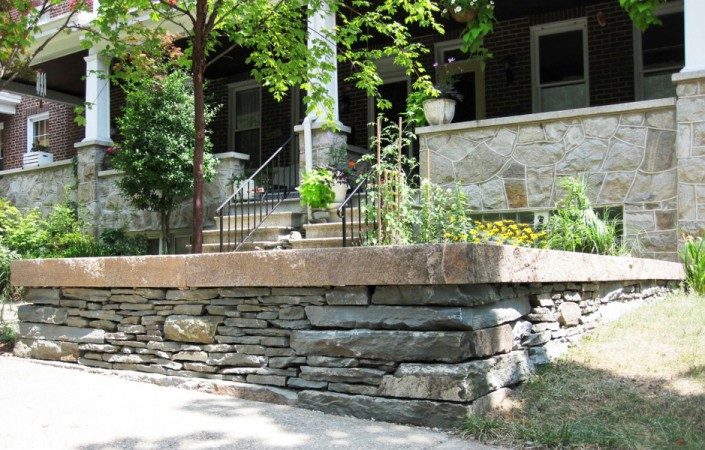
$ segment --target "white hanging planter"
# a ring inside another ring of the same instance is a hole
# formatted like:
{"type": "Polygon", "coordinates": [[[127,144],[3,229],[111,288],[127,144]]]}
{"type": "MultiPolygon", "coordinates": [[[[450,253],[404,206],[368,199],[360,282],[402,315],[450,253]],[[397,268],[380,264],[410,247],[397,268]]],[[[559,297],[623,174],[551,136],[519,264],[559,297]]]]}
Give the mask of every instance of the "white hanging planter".
{"type": "Polygon", "coordinates": [[[434,98],[432,99],[428,99],[423,102],[423,108],[426,121],[431,125],[439,125],[451,123],[455,113],[456,100],[444,98],[434,98]]]}

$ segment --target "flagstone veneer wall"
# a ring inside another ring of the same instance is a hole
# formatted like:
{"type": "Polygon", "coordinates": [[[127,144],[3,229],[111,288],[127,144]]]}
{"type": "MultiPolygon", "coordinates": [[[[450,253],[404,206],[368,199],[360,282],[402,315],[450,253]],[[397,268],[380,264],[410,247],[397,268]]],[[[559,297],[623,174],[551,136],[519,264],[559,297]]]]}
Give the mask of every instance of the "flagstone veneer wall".
{"type": "Polygon", "coordinates": [[[180,385],[195,377],[215,392],[364,418],[445,427],[453,426],[466,414],[493,407],[536,368],[559,355],[601,321],[617,316],[621,311],[664,295],[682,275],[679,264],[494,246],[448,245],[408,247],[364,248],[174,257],[117,258],[15,262],[12,270],[14,284],[28,286],[26,300],[30,303],[19,308],[21,338],[14,349],[17,356],[71,362],[95,368],[147,372],[145,378],[163,385],[180,385]],[[342,273],[329,261],[352,261],[342,273]],[[367,266],[356,269],[355,261],[367,261],[367,266]]]}
{"type": "Polygon", "coordinates": [[[563,193],[556,184],[559,178],[567,176],[584,177],[589,184],[591,198],[596,206],[624,206],[624,227],[626,241],[637,242],[636,250],[644,257],[677,260],[678,179],[676,149],[676,117],[675,99],[659,100],[436,126],[417,129],[421,147],[421,175],[429,174],[433,181],[445,184],[459,184],[469,197],[471,207],[479,211],[502,210],[543,210],[552,208],[563,193]]]}

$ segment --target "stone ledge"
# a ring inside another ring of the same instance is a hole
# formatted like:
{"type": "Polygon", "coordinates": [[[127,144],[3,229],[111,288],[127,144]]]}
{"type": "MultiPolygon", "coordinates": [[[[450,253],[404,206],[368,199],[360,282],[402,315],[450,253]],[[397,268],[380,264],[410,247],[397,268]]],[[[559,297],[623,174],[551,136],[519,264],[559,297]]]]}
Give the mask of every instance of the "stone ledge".
{"type": "Polygon", "coordinates": [[[669,108],[675,108],[676,98],[661,99],[633,102],[611,105],[582,108],[561,111],[529,114],[497,118],[447,124],[443,125],[419,127],[414,131],[419,135],[426,135],[436,133],[444,133],[493,127],[541,122],[557,121],[564,119],[602,115],[609,115],[639,111],[669,108]]]}
{"type": "Polygon", "coordinates": [[[56,161],[48,164],[39,166],[35,166],[24,168],[9,169],[0,171],[0,176],[3,176],[17,174],[27,174],[32,172],[51,169],[62,168],[65,166],[71,165],[72,160],[70,159],[56,161]]]}
{"type": "Polygon", "coordinates": [[[257,287],[401,285],[580,282],[632,280],[681,280],[683,276],[682,266],[677,263],[628,257],[616,257],[492,245],[456,244],[338,248],[193,255],[155,256],[108,258],[87,258],[13,261],[11,273],[13,285],[28,287],[179,287],[257,287]]]}

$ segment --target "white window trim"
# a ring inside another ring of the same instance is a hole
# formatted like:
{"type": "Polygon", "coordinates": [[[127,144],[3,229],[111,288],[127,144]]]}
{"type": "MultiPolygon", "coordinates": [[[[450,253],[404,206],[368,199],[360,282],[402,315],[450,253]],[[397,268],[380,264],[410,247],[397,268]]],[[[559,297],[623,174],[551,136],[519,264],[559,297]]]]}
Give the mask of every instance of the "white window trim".
{"type": "Polygon", "coordinates": [[[588,107],[590,103],[589,57],[588,50],[588,39],[587,18],[583,17],[577,19],[555,22],[530,27],[531,54],[532,76],[532,105],[534,113],[542,112],[541,97],[541,88],[546,87],[553,87],[578,83],[574,81],[568,82],[560,82],[541,85],[540,80],[539,53],[539,37],[542,36],[578,30],[583,31],[583,47],[584,81],[586,87],[584,103],[581,107],[588,107]]]}
{"type": "Polygon", "coordinates": [[[260,145],[259,152],[259,156],[261,156],[262,148],[262,92],[261,85],[254,79],[232,83],[228,84],[228,150],[237,152],[240,150],[234,148],[234,135],[235,131],[246,131],[248,130],[259,129],[259,141],[260,145]],[[259,88],[259,102],[260,124],[257,128],[254,127],[236,130],[235,126],[236,96],[235,94],[240,91],[248,90],[255,88],[259,88]]]}
{"type": "MultiPolygon", "coordinates": [[[[4,122],[0,122],[0,162],[2,161],[4,157],[3,148],[3,140],[4,126],[4,122]]],[[[0,166],[0,170],[2,166],[2,164],[1,163],[0,166]]]]}
{"type": "Polygon", "coordinates": [[[485,73],[480,62],[476,60],[457,60],[449,64],[444,57],[444,52],[451,50],[459,50],[462,45],[462,39],[455,39],[434,44],[434,54],[435,60],[439,65],[452,66],[460,68],[457,72],[475,72],[475,102],[476,120],[481,120],[486,118],[485,77],[485,73]]]}
{"type": "Polygon", "coordinates": [[[49,112],[46,112],[34,115],[27,118],[27,148],[26,152],[28,153],[32,151],[34,136],[34,122],[36,122],[49,119],[49,112]]]}
{"type": "MultiPolygon", "coordinates": [[[[634,73],[635,101],[644,100],[643,83],[643,74],[644,76],[643,62],[642,31],[635,25],[633,27],[634,73]]],[[[684,12],[683,0],[677,0],[661,6],[661,8],[656,12],[656,16],[672,14],[675,13],[684,12]]],[[[673,67],[674,72],[680,71],[681,67],[673,67]]],[[[670,69],[666,67],[658,70],[660,71],[670,69]]]]}

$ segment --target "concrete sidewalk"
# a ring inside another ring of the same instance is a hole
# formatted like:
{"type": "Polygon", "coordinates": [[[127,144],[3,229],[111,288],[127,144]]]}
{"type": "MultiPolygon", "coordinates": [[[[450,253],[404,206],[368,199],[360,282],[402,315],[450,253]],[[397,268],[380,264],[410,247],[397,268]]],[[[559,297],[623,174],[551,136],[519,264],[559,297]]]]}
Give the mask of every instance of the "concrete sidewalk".
{"type": "Polygon", "coordinates": [[[0,449],[298,449],[352,448],[357,449],[483,449],[487,447],[433,430],[335,416],[289,407],[236,399],[194,391],[165,387],[70,369],[50,366],[6,356],[0,358],[0,449]]]}

